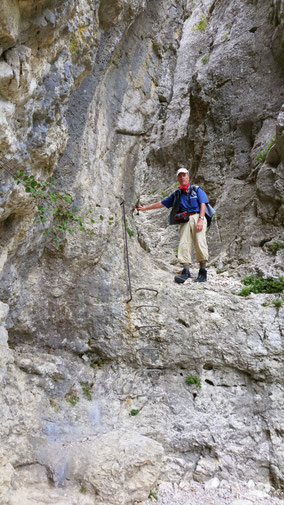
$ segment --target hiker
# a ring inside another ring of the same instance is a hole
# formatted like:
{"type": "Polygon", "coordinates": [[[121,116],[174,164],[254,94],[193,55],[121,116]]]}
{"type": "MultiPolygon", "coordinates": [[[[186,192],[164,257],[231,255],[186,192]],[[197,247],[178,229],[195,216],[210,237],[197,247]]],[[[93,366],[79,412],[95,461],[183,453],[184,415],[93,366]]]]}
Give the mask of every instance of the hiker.
{"type": "Polygon", "coordinates": [[[170,224],[178,224],[180,216],[181,222],[179,229],[179,236],[178,259],[183,267],[181,274],[175,276],[175,282],[182,283],[191,276],[189,269],[191,261],[192,242],[194,245],[197,259],[200,264],[199,272],[195,282],[205,282],[207,279],[206,263],[208,259],[208,250],[206,236],[207,221],[205,215],[206,205],[208,201],[207,195],[201,188],[197,187],[197,192],[189,183],[189,173],[186,168],[182,167],[177,170],[177,179],[180,184],[179,189],[171,194],[167,198],[150,205],[137,207],[137,211],[144,211],[166,207],[167,209],[172,208],[170,215],[170,224]],[[189,218],[186,222],[182,222],[186,210],[189,218]]]}

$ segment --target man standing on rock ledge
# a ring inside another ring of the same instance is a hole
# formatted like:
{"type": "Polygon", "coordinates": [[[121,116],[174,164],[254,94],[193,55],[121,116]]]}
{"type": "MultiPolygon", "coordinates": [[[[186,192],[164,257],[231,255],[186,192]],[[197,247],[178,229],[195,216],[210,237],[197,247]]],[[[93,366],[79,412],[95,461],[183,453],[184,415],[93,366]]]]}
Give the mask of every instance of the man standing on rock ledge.
{"type": "Polygon", "coordinates": [[[177,170],[177,179],[180,184],[179,189],[171,194],[167,198],[150,205],[137,207],[137,211],[144,211],[166,207],[167,208],[172,208],[170,215],[170,224],[176,224],[175,219],[176,215],[187,211],[189,214],[189,221],[180,223],[179,232],[179,236],[178,259],[183,267],[181,274],[175,276],[175,282],[182,283],[186,280],[191,277],[189,269],[191,262],[192,243],[194,245],[197,259],[200,264],[199,274],[195,282],[205,282],[207,278],[206,262],[208,261],[208,250],[206,236],[207,221],[205,216],[206,204],[208,200],[206,193],[198,187],[197,191],[192,191],[192,187],[189,183],[189,173],[186,168],[182,167],[177,170]]]}

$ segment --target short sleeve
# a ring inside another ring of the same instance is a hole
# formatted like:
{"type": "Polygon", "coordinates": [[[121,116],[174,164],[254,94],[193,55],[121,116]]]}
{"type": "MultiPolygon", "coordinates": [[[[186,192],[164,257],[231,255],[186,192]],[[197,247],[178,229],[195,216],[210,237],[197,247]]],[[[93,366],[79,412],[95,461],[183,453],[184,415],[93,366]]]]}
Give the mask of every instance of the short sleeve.
{"type": "Polygon", "coordinates": [[[165,207],[169,209],[170,208],[172,207],[174,200],[174,193],[171,194],[166,198],[161,201],[161,202],[165,207]]]}
{"type": "Polygon", "coordinates": [[[208,197],[207,196],[205,192],[199,187],[197,191],[198,200],[199,204],[204,203],[209,203],[208,197]]]}

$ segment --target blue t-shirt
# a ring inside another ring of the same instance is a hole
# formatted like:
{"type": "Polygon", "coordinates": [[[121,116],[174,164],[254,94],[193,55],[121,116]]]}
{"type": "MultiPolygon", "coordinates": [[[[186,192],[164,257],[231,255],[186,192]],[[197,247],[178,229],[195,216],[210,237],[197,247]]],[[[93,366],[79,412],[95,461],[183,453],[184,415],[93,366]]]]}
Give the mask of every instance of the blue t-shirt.
{"type": "MultiPolygon", "coordinates": [[[[195,191],[192,191],[191,197],[190,195],[181,190],[180,201],[179,212],[187,211],[190,212],[200,212],[200,203],[208,203],[208,198],[205,192],[199,187],[197,191],[197,196],[195,191]]],[[[163,200],[161,202],[165,207],[169,209],[173,206],[174,198],[174,193],[173,193],[163,200]]],[[[190,186],[189,191],[190,193],[190,186]]]]}

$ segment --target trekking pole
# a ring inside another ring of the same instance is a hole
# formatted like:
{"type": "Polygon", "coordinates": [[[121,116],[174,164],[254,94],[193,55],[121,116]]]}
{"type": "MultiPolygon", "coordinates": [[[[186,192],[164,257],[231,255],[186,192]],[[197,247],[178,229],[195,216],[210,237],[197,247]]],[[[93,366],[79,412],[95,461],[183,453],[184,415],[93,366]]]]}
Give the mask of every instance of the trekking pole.
{"type": "Polygon", "coordinates": [[[122,206],[123,210],[124,229],[124,233],[125,253],[127,266],[128,276],[128,280],[129,294],[130,298],[125,302],[128,303],[132,300],[132,296],[131,277],[130,273],[129,256],[128,250],[127,235],[126,219],[125,210],[125,205],[124,200],[123,200],[120,205],[122,206]]]}

